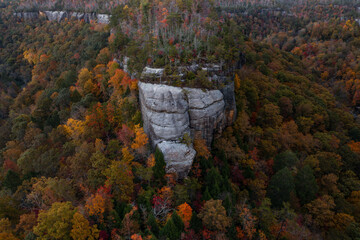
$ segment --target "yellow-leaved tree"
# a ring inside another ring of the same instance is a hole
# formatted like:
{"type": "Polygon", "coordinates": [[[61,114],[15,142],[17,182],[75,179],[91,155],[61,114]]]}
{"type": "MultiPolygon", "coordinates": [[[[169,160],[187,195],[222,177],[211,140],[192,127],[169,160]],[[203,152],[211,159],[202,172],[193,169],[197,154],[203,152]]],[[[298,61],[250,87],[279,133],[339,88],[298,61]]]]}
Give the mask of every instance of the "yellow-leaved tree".
{"type": "Polygon", "coordinates": [[[97,225],[90,226],[89,222],[81,213],[77,212],[76,212],[73,217],[72,222],[73,226],[70,235],[73,239],[80,240],[95,240],[99,238],[99,230],[97,229],[97,225]]]}
{"type": "Polygon", "coordinates": [[[131,146],[131,148],[132,148],[138,152],[142,154],[144,153],[146,149],[145,147],[148,142],[148,138],[144,131],[142,127],[141,128],[139,123],[138,125],[135,125],[135,137],[134,141],[131,146]]]}
{"type": "Polygon", "coordinates": [[[53,204],[49,210],[40,212],[38,219],[38,224],[33,228],[34,232],[38,237],[37,239],[41,240],[54,239],[70,239],[70,232],[72,228],[71,219],[72,221],[73,216],[76,211],[72,206],[71,202],[57,202],[53,204]]]}

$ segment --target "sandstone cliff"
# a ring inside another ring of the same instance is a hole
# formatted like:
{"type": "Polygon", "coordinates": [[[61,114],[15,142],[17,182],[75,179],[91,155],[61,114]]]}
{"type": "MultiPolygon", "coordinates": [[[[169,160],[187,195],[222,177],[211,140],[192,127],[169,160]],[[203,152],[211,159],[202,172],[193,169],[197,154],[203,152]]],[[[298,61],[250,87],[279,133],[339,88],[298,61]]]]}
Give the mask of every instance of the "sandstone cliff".
{"type": "Polygon", "coordinates": [[[18,18],[19,19],[27,21],[35,19],[44,18],[50,21],[55,21],[60,22],[66,19],[84,20],[85,22],[90,23],[91,21],[95,21],[99,23],[106,24],[110,23],[110,15],[106,14],[90,13],[79,12],[61,11],[39,11],[35,12],[20,12],[14,13],[14,16],[18,18]]]}
{"type": "Polygon", "coordinates": [[[194,139],[195,135],[200,136],[204,139],[209,147],[215,134],[222,132],[224,128],[233,122],[235,115],[236,109],[233,84],[228,85],[221,90],[206,90],[191,88],[183,88],[164,85],[139,82],[139,90],[144,130],[148,135],[153,147],[157,147],[163,152],[167,167],[167,172],[176,172],[180,178],[186,176],[191,167],[194,158],[196,153],[191,143],[184,143],[183,138],[187,135],[194,139]]]}

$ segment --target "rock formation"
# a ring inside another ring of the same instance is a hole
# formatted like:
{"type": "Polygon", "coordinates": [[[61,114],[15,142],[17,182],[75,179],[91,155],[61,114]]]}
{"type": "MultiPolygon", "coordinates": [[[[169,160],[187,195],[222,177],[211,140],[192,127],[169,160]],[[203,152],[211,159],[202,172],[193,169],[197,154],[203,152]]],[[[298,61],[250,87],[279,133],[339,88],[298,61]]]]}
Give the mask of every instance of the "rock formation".
{"type": "Polygon", "coordinates": [[[191,88],[183,88],[164,85],[139,82],[139,90],[144,130],[148,135],[153,147],[157,147],[163,152],[167,167],[167,172],[176,172],[180,178],[185,177],[190,169],[196,152],[193,148],[192,143],[184,143],[184,136],[188,135],[193,140],[195,135],[201,136],[210,147],[214,134],[221,133],[224,128],[232,123],[234,119],[236,109],[233,84],[227,85],[223,90],[206,90],[191,88]]]}
{"type": "Polygon", "coordinates": [[[60,22],[66,19],[70,19],[83,20],[87,23],[89,23],[92,21],[96,21],[99,23],[105,24],[109,24],[110,20],[110,15],[106,14],[88,13],[81,12],[59,11],[39,11],[37,12],[20,12],[14,13],[14,16],[18,18],[19,19],[26,21],[32,20],[34,19],[45,18],[50,21],[55,21],[60,22]]]}

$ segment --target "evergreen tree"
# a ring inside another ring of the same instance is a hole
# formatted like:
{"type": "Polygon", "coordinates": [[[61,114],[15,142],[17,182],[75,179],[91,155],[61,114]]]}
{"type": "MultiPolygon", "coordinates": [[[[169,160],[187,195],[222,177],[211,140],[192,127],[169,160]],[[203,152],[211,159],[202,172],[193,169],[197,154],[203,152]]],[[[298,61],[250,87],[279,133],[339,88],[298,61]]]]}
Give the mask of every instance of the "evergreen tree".
{"type": "Polygon", "coordinates": [[[212,167],[208,172],[205,181],[206,179],[206,186],[211,188],[210,189],[209,191],[211,195],[212,196],[215,198],[217,198],[221,191],[219,186],[222,186],[223,179],[219,172],[217,168],[212,167]]]}
{"type": "Polygon", "coordinates": [[[155,181],[156,182],[162,184],[164,183],[165,169],[166,163],[165,163],[163,154],[159,148],[156,148],[155,155],[155,167],[154,165],[153,170],[155,181]]]}
{"type": "Polygon", "coordinates": [[[202,227],[202,223],[201,219],[197,217],[197,213],[195,212],[193,212],[190,222],[190,228],[194,230],[196,233],[200,231],[202,227]]]}
{"type": "Polygon", "coordinates": [[[15,192],[16,191],[18,186],[21,184],[21,180],[18,173],[15,172],[11,170],[9,170],[6,174],[3,182],[3,186],[4,186],[9,189],[13,192],[15,192]]]}
{"type": "Polygon", "coordinates": [[[147,223],[150,228],[152,233],[156,236],[160,235],[159,234],[160,228],[159,230],[158,222],[157,224],[155,216],[151,213],[148,219],[147,223]]]}
{"type": "Polygon", "coordinates": [[[174,223],[172,219],[169,219],[166,223],[164,227],[161,229],[160,234],[161,237],[167,239],[172,240],[176,240],[180,239],[180,234],[179,236],[178,230],[174,223]]]}
{"type": "Polygon", "coordinates": [[[290,170],[286,167],[276,173],[271,179],[269,183],[268,190],[268,195],[270,198],[273,206],[276,207],[280,208],[282,206],[283,202],[286,202],[290,200],[290,193],[294,191],[295,191],[295,186],[293,177],[290,170]]]}
{"type": "Polygon", "coordinates": [[[306,165],[298,172],[295,178],[295,182],[296,190],[298,196],[302,204],[306,204],[315,199],[317,193],[319,188],[316,182],[315,176],[314,176],[312,168],[308,165],[306,165]]]}
{"type": "Polygon", "coordinates": [[[227,195],[223,203],[224,206],[228,214],[232,211],[231,210],[232,206],[233,206],[230,198],[229,195],[227,195]]]}
{"type": "Polygon", "coordinates": [[[185,227],[185,226],[182,220],[179,215],[178,215],[176,211],[174,211],[171,218],[173,220],[173,224],[174,223],[178,230],[179,236],[184,231],[185,227]]]}
{"type": "Polygon", "coordinates": [[[295,166],[298,162],[298,159],[295,153],[289,150],[288,150],[277,155],[274,160],[274,164],[273,168],[275,172],[276,172],[286,167],[290,168],[290,169],[295,166]]]}
{"type": "Polygon", "coordinates": [[[208,187],[206,187],[205,191],[202,197],[202,200],[207,201],[211,199],[212,199],[212,197],[209,192],[208,187]]]}

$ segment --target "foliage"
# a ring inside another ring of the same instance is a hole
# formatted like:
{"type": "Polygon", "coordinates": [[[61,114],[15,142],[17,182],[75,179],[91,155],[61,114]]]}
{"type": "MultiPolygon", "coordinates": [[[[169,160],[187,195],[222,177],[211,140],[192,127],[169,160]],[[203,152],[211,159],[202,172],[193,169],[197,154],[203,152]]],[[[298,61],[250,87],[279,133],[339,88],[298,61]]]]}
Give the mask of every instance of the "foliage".
{"type": "Polygon", "coordinates": [[[198,215],[200,219],[201,217],[204,226],[211,230],[216,230],[220,231],[225,232],[227,227],[229,227],[231,223],[231,219],[227,216],[225,208],[222,205],[222,201],[220,200],[215,200],[211,199],[211,200],[205,202],[204,206],[198,215]]]}
{"type": "Polygon", "coordinates": [[[52,205],[50,209],[40,213],[38,219],[38,224],[34,228],[34,233],[41,239],[48,239],[49,237],[53,239],[71,239],[70,234],[72,226],[71,221],[75,212],[74,208],[70,202],[65,202],[61,203],[57,202],[52,205]]]}

